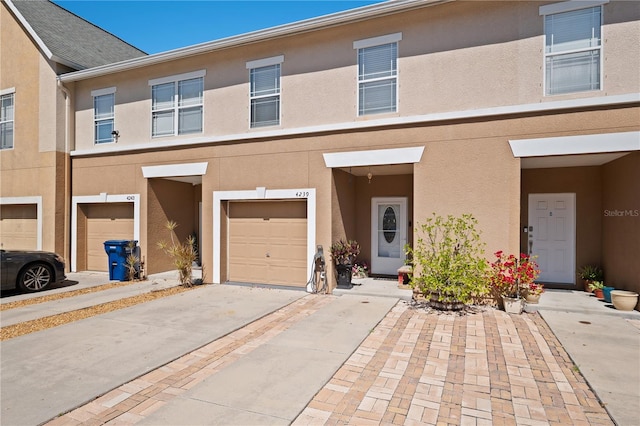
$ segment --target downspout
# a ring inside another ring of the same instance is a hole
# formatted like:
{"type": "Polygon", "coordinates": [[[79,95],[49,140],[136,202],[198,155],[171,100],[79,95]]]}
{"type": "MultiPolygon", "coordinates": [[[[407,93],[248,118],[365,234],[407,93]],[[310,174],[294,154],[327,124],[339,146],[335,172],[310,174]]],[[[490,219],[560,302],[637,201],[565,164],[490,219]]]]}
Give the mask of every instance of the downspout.
{"type": "Polygon", "coordinates": [[[70,144],[70,137],[71,93],[62,83],[58,76],[57,83],[58,87],[63,93],[65,97],[65,121],[64,138],[65,142],[64,149],[64,190],[65,204],[64,219],[64,233],[66,241],[64,247],[67,271],[70,271],[71,261],[70,256],[71,236],[70,223],[71,217],[70,213],[71,209],[71,177],[70,144]]]}

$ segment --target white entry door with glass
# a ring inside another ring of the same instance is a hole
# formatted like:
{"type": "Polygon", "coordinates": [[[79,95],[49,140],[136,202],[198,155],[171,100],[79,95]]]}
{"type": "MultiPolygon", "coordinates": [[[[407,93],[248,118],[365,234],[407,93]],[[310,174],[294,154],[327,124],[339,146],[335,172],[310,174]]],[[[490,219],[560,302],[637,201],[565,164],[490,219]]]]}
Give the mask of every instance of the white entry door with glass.
{"type": "Polygon", "coordinates": [[[371,249],[371,273],[385,275],[397,275],[397,269],[404,265],[405,257],[404,247],[407,241],[407,197],[390,197],[388,198],[372,198],[371,221],[372,242],[371,249]]]}

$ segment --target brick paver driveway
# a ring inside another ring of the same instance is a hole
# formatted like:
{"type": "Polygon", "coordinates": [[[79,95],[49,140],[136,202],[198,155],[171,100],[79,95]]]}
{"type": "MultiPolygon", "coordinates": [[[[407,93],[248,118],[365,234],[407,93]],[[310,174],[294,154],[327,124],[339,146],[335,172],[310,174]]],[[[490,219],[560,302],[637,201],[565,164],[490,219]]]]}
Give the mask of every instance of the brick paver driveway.
{"type": "MultiPolygon", "coordinates": [[[[436,313],[413,307],[401,300],[386,316],[301,413],[293,424],[418,424],[487,425],[518,424],[525,425],[614,424],[545,323],[538,314],[509,315],[501,311],[489,309],[466,315],[436,313]]],[[[175,398],[290,327],[335,300],[334,296],[308,295],[298,301],[163,367],[122,386],[90,403],[52,421],[51,425],[104,424],[135,424],[175,398]]]]}

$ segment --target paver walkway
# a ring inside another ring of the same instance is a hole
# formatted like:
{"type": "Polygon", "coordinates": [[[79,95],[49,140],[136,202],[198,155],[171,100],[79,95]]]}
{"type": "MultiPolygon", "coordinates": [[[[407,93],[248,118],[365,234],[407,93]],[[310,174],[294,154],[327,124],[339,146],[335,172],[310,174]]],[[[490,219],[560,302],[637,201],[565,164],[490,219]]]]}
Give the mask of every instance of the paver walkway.
{"type": "MultiPolygon", "coordinates": [[[[563,424],[599,425],[613,423],[546,324],[537,313],[514,316],[491,309],[468,315],[440,314],[414,308],[401,300],[378,325],[300,414],[293,424],[429,424],[494,425],[511,424],[532,425],[563,424]]],[[[186,355],[48,423],[52,425],[129,425],[137,423],[202,381],[218,372],[303,319],[311,317],[323,306],[336,300],[335,296],[308,296],[200,349],[186,355]]]]}

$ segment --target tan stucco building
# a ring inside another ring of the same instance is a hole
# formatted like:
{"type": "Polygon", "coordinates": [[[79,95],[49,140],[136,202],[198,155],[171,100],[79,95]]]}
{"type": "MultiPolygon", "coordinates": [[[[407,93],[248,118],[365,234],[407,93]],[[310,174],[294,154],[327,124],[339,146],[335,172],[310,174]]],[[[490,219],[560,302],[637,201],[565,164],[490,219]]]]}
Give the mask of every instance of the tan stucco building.
{"type": "Polygon", "coordinates": [[[98,66],[59,76],[61,88],[70,92],[70,117],[60,107],[57,121],[71,123],[70,155],[69,260],[72,271],[108,269],[102,243],[108,239],[138,239],[148,274],[171,269],[170,260],[155,246],[167,237],[164,226],[168,219],[178,222],[176,237],[196,236],[207,281],[218,283],[230,281],[305,286],[317,244],[326,249],[339,238],[357,239],[373,274],[392,275],[404,261],[404,243],[412,244],[415,226],[432,214],[473,214],[478,220],[489,258],[494,251],[535,253],[543,270],[542,280],[568,289],[581,285],[575,273],[583,264],[596,263],[604,266],[607,281],[619,288],[640,290],[640,160],[640,53],[636,47],[640,31],[640,10],[634,2],[616,1],[574,2],[391,1],[168,52],[98,66]]]}
{"type": "Polygon", "coordinates": [[[69,253],[71,184],[69,152],[73,147],[71,99],[57,81],[58,75],[135,57],[144,56],[143,52],[48,1],[19,1],[3,0],[0,7],[0,96],[2,107],[0,118],[0,241],[2,248],[55,251],[68,257],[69,253]],[[73,34],[59,29],[74,28],[73,34]]]}

